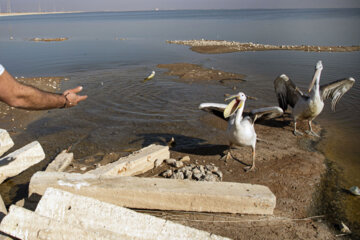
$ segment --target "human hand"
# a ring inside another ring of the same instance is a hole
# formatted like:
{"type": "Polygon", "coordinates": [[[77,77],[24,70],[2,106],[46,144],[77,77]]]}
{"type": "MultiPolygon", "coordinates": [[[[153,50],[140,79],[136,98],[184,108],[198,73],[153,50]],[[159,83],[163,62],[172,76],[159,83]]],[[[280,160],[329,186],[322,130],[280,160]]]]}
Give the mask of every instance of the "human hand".
{"type": "Polygon", "coordinates": [[[85,100],[87,97],[87,95],[81,96],[76,94],[83,90],[82,86],[79,86],[73,89],[64,90],[63,95],[65,97],[66,101],[64,107],[67,108],[75,106],[81,101],[85,100]]]}

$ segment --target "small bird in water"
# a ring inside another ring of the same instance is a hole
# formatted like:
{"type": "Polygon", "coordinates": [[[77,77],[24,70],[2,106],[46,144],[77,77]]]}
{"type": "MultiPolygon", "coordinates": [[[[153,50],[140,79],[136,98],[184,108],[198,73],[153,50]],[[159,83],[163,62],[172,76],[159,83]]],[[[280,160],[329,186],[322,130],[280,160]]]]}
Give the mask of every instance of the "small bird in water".
{"type": "Polygon", "coordinates": [[[145,82],[152,79],[152,77],[153,79],[155,75],[155,71],[152,71],[152,72],[148,77],[144,78],[144,82],[145,82]]]}

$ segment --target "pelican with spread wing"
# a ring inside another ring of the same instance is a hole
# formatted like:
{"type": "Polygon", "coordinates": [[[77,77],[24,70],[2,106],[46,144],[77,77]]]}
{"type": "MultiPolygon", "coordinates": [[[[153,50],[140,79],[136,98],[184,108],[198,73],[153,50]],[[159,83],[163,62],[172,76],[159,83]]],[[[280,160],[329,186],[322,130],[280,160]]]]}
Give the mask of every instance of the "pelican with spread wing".
{"type": "Polygon", "coordinates": [[[331,83],[320,86],[320,77],[323,66],[321,61],[318,61],[315,68],[315,73],[308,90],[309,94],[304,94],[284,73],[274,80],[274,84],[275,90],[280,107],[285,111],[286,111],[289,104],[292,108],[292,113],[294,124],[294,135],[302,135],[304,134],[296,130],[296,124],[297,120],[308,120],[309,130],[305,133],[318,137],[320,136],[313,131],[311,123],[322,111],[324,106],[324,100],[328,99],[332,99],[332,110],[335,111],[336,104],[345,93],[352,87],[355,82],[355,78],[347,78],[335,81],[331,83]]]}
{"type": "Polygon", "coordinates": [[[228,105],[224,104],[212,103],[204,103],[200,104],[199,109],[206,111],[211,112],[216,115],[228,120],[228,127],[226,132],[227,138],[229,142],[229,150],[226,156],[227,161],[231,156],[230,150],[233,145],[238,146],[251,146],[252,150],[252,165],[244,168],[247,172],[255,169],[255,149],[257,137],[254,127],[255,121],[260,118],[263,119],[269,119],[277,117],[282,115],[283,113],[282,109],[278,107],[270,107],[255,109],[250,112],[247,116],[243,116],[243,112],[245,104],[246,99],[246,95],[240,91],[238,94],[229,97],[225,100],[229,100],[233,99],[228,105]]]}

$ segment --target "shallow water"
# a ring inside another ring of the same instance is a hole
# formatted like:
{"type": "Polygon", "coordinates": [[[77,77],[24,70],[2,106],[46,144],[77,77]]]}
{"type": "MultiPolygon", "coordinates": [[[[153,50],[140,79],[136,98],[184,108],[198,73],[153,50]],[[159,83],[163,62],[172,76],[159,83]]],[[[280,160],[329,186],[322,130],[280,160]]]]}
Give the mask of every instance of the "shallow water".
{"type": "MultiPolygon", "coordinates": [[[[302,89],[306,89],[312,77],[316,62],[322,59],[324,67],[321,84],[349,76],[360,79],[360,53],[324,53],[287,51],[245,52],[211,55],[191,52],[188,47],[166,44],[166,40],[213,39],[270,44],[358,45],[360,41],[360,9],[331,10],[327,9],[312,10],[245,10],[130,12],[68,14],[8,17],[0,17],[0,62],[15,76],[62,75],[70,76],[71,80],[63,83],[62,90],[82,84],[89,99],[74,109],[49,111],[42,119],[31,124],[16,140],[19,145],[38,138],[48,155],[52,156],[59,150],[72,145],[76,158],[112,151],[124,151],[128,148],[137,148],[153,142],[166,142],[174,135],[179,144],[185,147],[208,143],[223,144],[225,140],[213,138],[218,130],[202,126],[199,119],[204,115],[196,108],[203,101],[222,102],[225,93],[232,93],[240,90],[260,100],[247,102],[247,108],[277,104],[272,82],[279,74],[284,73],[291,77],[302,89]],[[156,64],[188,62],[226,71],[247,74],[246,82],[236,84],[236,91],[230,85],[188,84],[174,81],[175,77],[164,75],[165,70],[156,68],[156,64]],[[69,41],[48,43],[27,41],[35,37],[69,37],[69,41]],[[154,79],[145,83],[141,82],[154,69],[157,73],[154,79]]],[[[340,190],[360,183],[359,173],[360,169],[359,152],[360,115],[359,100],[360,87],[357,82],[338,104],[336,113],[332,113],[327,106],[323,113],[316,119],[325,129],[319,149],[324,152],[336,176],[328,175],[336,179],[326,191],[332,191],[334,209],[343,212],[352,228],[359,230],[360,200],[340,190]]]]}

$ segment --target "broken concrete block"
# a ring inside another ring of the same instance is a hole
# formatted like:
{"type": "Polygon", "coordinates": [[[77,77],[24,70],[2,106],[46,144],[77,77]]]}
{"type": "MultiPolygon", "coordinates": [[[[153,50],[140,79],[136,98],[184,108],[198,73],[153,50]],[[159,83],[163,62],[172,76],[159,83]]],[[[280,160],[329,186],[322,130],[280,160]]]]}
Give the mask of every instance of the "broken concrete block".
{"type": "Polygon", "coordinates": [[[64,171],[66,167],[68,167],[73,160],[74,159],[73,154],[74,153],[68,153],[67,150],[63,150],[60,154],[58,154],[56,158],[49,164],[45,171],[56,172],[60,172],[64,171]]]}
{"type": "Polygon", "coordinates": [[[153,144],[136,152],[135,152],[128,156],[120,158],[118,161],[111,163],[88,172],[89,173],[97,175],[118,176],[132,176],[140,174],[145,172],[154,168],[154,164],[157,159],[163,159],[169,158],[170,154],[168,146],[162,146],[153,144]]]}
{"type": "Polygon", "coordinates": [[[0,194],[0,220],[7,214],[7,210],[4,203],[2,198],[0,194]]]}
{"type": "Polygon", "coordinates": [[[9,213],[3,220],[0,226],[0,230],[5,233],[17,238],[22,239],[72,239],[76,238],[77,240],[84,239],[130,239],[129,237],[104,230],[98,229],[96,231],[89,229],[84,229],[76,224],[72,225],[42,216],[39,215],[29,210],[13,205],[10,208],[9,213]]]}
{"type": "Polygon", "coordinates": [[[12,147],[13,147],[14,143],[11,138],[7,131],[3,129],[0,129],[0,157],[12,147]]]}
{"type": "Polygon", "coordinates": [[[104,230],[114,232],[118,234],[140,239],[165,239],[226,239],[207,232],[188,227],[149,215],[135,212],[135,211],[104,202],[91,198],[77,195],[57,189],[52,188],[48,188],[38,204],[35,212],[42,216],[72,225],[79,225],[86,229],[90,229],[95,231],[104,230]]]}
{"type": "Polygon", "coordinates": [[[45,158],[45,154],[39,142],[35,141],[17,150],[0,159],[0,183],[1,183],[8,178],[15,176],[32,166],[40,162],[45,158]]]}
{"type": "Polygon", "coordinates": [[[47,187],[52,187],[57,188],[77,194],[94,198],[106,202],[121,206],[132,208],[171,210],[238,213],[249,214],[273,214],[276,202],[276,198],[267,186],[228,182],[197,182],[173,179],[128,177],[116,177],[98,176],[90,174],[60,173],[62,172],[37,172],[31,179],[29,189],[29,194],[36,194],[43,195],[47,187]]]}

